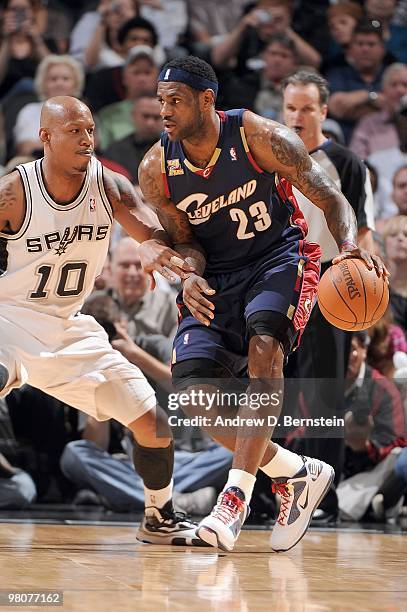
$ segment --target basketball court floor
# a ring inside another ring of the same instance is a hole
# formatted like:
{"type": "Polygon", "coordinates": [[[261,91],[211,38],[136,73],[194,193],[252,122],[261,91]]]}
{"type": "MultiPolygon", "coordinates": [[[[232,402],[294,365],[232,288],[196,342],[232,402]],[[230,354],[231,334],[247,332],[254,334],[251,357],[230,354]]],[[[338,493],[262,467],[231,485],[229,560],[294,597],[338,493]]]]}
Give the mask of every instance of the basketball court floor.
{"type": "MultiPolygon", "coordinates": [[[[212,549],[154,546],[137,543],[135,538],[137,527],[134,522],[89,520],[86,514],[74,519],[27,518],[0,512],[0,609],[16,609],[7,605],[7,592],[63,592],[63,604],[59,608],[65,612],[144,611],[148,612],[209,610],[227,612],[252,611],[294,612],[357,611],[398,612],[407,611],[407,532],[400,527],[358,526],[310,530],[300,543],[289,552],[277,554],[270,551],[269,542],[270,531],[259,528],[243,530],[234,552],[228,553],[212,549]]],[[[26,605],[23,609],[46,609],[26,605]]]]}

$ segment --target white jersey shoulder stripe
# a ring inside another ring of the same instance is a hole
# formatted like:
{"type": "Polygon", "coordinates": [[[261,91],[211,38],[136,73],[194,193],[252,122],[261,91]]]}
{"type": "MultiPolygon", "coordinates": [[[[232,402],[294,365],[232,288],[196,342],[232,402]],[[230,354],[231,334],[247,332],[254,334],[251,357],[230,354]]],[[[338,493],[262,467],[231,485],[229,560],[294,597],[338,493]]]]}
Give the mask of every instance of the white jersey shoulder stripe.
{"type": "Polygon", "coordinates": [[[103,168],[101,162],[97,159],[97,179],[99,190],[103,204],[112,222],[114,214],[112,206],[107,196],[104,185],[103,176],[103,168]]]}
{"type": "Polygon", "coordinates": [[[28,228],[31,220],[32,214],[32,194],[26,170],[22,164],[16,167],[20,175],[21,180],[22,180],[25,197],[26,210],[24,218],[21,226],[17,233],[11,234],[0,232],[0,236],[6,239],[11,241],[20,239],[24,235],[28,228]]]}
{"type": "Polygon", "coordinates": [[[91,172],[91,164],[95,162],[92,157],[87,169],[85,177],[81,188],[76,198],[70,203],[59,204],[52,199],[45,186],[42,174],[42,164],[43,158],[35,161],[35,172],[39,188],[44,199],[54,210],[72,210],[81,204],[88,191],[90,182],[91,172]]]}

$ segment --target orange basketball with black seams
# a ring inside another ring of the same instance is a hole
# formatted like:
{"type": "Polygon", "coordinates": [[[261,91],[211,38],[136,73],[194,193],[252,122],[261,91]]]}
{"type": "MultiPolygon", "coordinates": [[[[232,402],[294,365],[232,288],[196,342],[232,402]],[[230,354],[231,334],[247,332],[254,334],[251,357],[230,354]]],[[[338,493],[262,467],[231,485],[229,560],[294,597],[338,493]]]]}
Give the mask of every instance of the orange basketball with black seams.
{"type": "Polygon", "coordinates": [[[349,331],[357,331],[369,328],[381,318],[387,309],[389,298],[388,284],[383,278],[377,276],[375,269],[369,270],[361,259],[347,258],[329,268],[324,274],[320,280],[318,291],[318,303],[323,316],[332,324],[341,329],[349,331]]]}

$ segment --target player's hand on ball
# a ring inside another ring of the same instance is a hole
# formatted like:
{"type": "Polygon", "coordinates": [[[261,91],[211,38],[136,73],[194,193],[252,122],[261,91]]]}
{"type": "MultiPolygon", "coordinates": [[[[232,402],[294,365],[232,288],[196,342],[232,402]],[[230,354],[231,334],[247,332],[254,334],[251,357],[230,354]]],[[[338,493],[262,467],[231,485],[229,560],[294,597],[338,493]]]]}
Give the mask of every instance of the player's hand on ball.
{"type": "Polygon", "coordinates": [[[205,298],[203,294],[209,295],[213,295],[217,292],[210,287],[205,279],[195,274],[191,274],[183,283],[183,300],[193,316],[204,325],[209,326],[211,321],[214,317],[214,304],[205,298]]]}
{"type": "Polygon", "coordinates": [[[138,251],[143,269],[150,277],[150,288],[153,290],[156,284],[153,274],[154,270],[159,273],[172,283],[177,280],[176,275],[182,279],[186,279],[189,273],[194,272],[194,267],[188,264],[184,259],[180,257],[178,253],[166,245],[154,239],[143,242],[138,248],[138,251]]]}
{"type": "Polygon", "coordinates": [[[386,281],[390,275],[381,258],[377,255],[372,254],[366,250],[350,244],[348,245],[344,245],[343,249],[339,255],[333,259],[333,265],[347,258],[357,258],[362,259],[370,271],[374,268],[378,276],[382,276],[386,281]]]}

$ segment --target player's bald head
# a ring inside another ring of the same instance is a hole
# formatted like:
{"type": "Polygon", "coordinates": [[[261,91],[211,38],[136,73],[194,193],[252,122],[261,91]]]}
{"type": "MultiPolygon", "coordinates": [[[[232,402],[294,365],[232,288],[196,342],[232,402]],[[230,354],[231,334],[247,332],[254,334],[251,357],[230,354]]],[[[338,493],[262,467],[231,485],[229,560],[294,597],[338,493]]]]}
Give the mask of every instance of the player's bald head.
{"type": "Polygon", "coordinates": [[[67,96],[56,96],[45,101],[42,108],[40,122],[40,127],[46,129],[52,129],[53,126],[69,122],[81,117],[91,117],[91,111],[86,105],[75,97],[67,96]]]}

